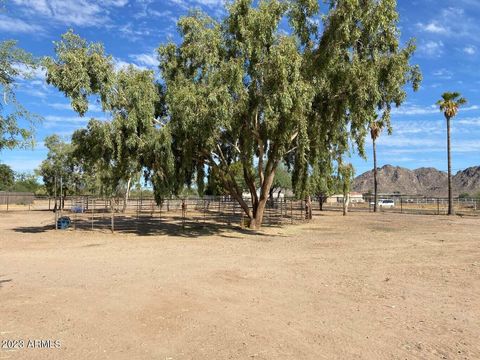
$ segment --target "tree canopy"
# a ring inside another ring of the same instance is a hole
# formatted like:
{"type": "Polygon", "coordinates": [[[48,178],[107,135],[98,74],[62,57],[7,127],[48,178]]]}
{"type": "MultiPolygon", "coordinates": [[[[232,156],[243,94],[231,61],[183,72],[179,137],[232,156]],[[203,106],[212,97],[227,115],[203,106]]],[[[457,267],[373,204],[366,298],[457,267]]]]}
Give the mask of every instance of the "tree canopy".
{"type": "Polygon", "coordinates": [[[15,88],[19,79],[28,78],[31,74],[37,63],[33,56],[17,46],[17,42],[13,40],[0,41],[0,91],[2,98],[0,101],[0,151],[4,149],[12,149],[19,146],[25,146],[33,144],[34,124],[39,118],[31,113],[16,99],[15,88]]]}
{"type": "Polygon", "coordinates": [[[100,179],[103,194],[115,194],[120,185],[130,184],[132,179],[143,169],[143,164],[152,160],[147,148],[155,150],[157,136],[154,132],[155,115],[160,100],[158,84],[155,83],[153,71],[143,70],[130,66],[116,70],[112,58],[104,54],[103,45],[96,43],[89,43],[71,30],[62,36],[62,40],[55,43],[56,58],[45,58],[44,63],[47,70],[47,82],[55,86],[71,99],[72,108],[82,117],[88,110],[90,96],[97,95],[104,110],[111,114],[111,121],[103,122],[92,118],[85,129],[78,130],[73,134],[72,141],[76,156],[84,166],[84,170],[97,175],[100,179]]]}
{"type": "Polygon", "coordinates": [[[75,133],[74,142],[80,147],[89,145],[90,153],[100,161],[94,164],[107,170],[116,184],[142,169],[152,183],[158,202],[166,195],[178,193],[195,182],[199,193],[204,193],[206,174],[213,174],[215,178],[242,207],[253,229],[261,226],[264,209],[280,164],[285,163],[292,175],[292,184],[297,196],[304,196],[315,182],[319,188],[325,187],[318,177],[340,165],[342,157],[353,149],[364,157],[364,142],[372,121],[378,118],[389,128],[391,107],[400,105],[406,98],[405,85],[411,83],[416,90],[420,80],[420,71],[409,63],[415,47],[411,40],[403,47],[399,44],[398,16],[395,0],[328,0],[325,10],[314,0],[236,0],[227,5],[228,14],[220,22],[197,10],[178,20],[181,42],[161,45],[158,50],[162,80],[156,83],[152,72],[137,69],[115,70],[110,57],[105,55],[102,45],[88,43],[70,30],[55,47],[56,59],[46,59],[47,80],[70,97],[74,109],[82,116],[88,108],[89,95],[98,95],[104,109],[112,114],[111,122],[103,123],[91,121],[88,128],[75,133]],[[243,197],[244,185],[251,194],[251,205],[243,197]]]}
{"type": "Polygon", "coordinates": [[[15,174],[11,167],[5,164],[0,164],[0,191],[6,191],[10,190],[13,185],[15,181],[15,174]]]}
{"type": "Polygon", "coordinates": [[[461,106],[466,104],[467,100],[463,97],[462,97],[460,93],[456,92],[446,92],[441,95],[442,98],[437,102],[437,106],[439,106],[440,111],[444,112],[444,116],[448,119],[452,118],[456,116],[461,106]]]}
{"type": "Polygon", "coordinates": [[[73,146],[69,143],[64,141],[57,135],[52,135],[45,138],[45,145],[48,150],[47,158],[41,163],[37,171],[42,178],[46,190],[49,195],[54,195],[55,190],[59,196],[61,188],[63,195],[76,194],[80,194],[88,186],[73,152],[73,146]]]}

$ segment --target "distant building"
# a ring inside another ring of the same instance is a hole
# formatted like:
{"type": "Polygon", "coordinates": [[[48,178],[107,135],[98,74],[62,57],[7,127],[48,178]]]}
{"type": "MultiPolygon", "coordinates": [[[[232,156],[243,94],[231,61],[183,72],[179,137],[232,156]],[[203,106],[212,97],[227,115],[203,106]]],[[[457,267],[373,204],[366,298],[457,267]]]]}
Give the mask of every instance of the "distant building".
{"type": "MultiPolygon", "coordinates": [[[[357,192],[352,192],[348,194],[350,198],[350,203],[364,203],[365,201],[362,194],[357,192]]],[[[343,203],[343,194],[335,194],[327,198],[326,203],[328,204],[343,203]]]]}
{"type": "MultiPolygon", "coordinates": [[[[278,191],[277,191],[273,193],[273,197],[276,201],[278,199],[282,200],[285,198],[285,194],[283,191],[279,194],[278,195],[278,191]]],[[[242,194],[242,198],[245,200],[251,200],[251,196],[250,192],[243,192],[242,194]]],[[[257,190],[257,196],[260,197],[260,190],[257,190]]]]}

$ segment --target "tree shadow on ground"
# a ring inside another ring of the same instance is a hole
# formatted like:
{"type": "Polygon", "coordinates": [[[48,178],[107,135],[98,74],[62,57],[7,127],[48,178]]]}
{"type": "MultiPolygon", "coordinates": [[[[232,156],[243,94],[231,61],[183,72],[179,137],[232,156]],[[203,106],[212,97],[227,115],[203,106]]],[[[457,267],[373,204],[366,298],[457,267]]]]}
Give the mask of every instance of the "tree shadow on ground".
{"type": "MultiPolygon", "coordinates": [[[[183,219],[181,216],[177,217],[162,218],[156,217],[141,217],[137,219],[128,216],[116,215],[114,221],[114,233],[121,234],[128,234],[142,236],[160,236],[164,235],[191,238],[206,237],[215,235],[227,238],[240,238],[237,234],[260,236],[277,236],[272,234],[267,234],[260,230],[257,231],[243,228],[235,222],[220,222],[183,219]]],[[[111,232],[111,219],[107,218],[101,219],[94,219],[93,226],[91,220],[77,220],[66,233],[77,230],[80,231],[94,231],[111,232]]],[[[15,232],[28,233],[40,233],[54,230],[54,225],[47,225],[45,226],[39,226],[17,227],[13,229],[15,232]]],[[[274,227],[280,227],[280,224],[268,224],[263,228],[274,227]]]]}
{"type": "Polygon", "coordinates": [[[11,282],[13,280],[11,279],[0,279],[0,289],[2,288],[2,284],[11,282]]]}
{"type": "Polygon", "coordinates": [[[14,228],[13,231],[23,233],[30,233],[30,234],[46,232],[55,229],[54,225],[44,225],[42,226],[36,226],[18,227],[14,228]]]}

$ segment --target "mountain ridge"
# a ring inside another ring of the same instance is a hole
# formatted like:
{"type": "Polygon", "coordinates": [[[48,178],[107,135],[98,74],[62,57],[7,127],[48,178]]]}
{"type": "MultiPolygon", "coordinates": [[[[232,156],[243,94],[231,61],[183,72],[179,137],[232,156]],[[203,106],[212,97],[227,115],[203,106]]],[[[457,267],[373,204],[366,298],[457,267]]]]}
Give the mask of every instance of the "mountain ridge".
{"type": "MultiPolygon", "coordinates": [[[[433,167],[423,167],[412,170],[398,166],[387,164],[377,169],[378,193],[389,193],[400,192],[401,194],[434,196],[441,197],[447,196],[448,190],[448,174],[433,167]]],[[[480,192],[480,166],[473,166],[458,172],[452,177],[452,185],[454,196],[466,193],[473,195],[480,192]]],[[[364,193],[373,192],[373,169],[360,175],[354,179],[353,186],[353,191],[364,193]]]]}

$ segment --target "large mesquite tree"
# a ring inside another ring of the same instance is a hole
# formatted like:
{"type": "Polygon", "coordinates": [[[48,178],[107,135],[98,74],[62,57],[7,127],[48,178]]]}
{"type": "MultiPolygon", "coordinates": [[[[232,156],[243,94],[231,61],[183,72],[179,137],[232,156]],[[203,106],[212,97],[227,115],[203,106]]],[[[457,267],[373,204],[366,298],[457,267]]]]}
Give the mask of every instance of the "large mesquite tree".
{"type": "Polygon", "coordinates": [[[238,0],[229,5],[227,18],[220,24],[199,11],[181,19],[178,25],[182,39],[180,45],[170,44],[159,48],[160,65],[165,82],[168,126],[174,141],[177,177],[178,181],[189,183],[195,176],[202,190],[205,168],[213,169],[230,193],[241,205],[249,219],[252,229],[261,226],[265,206],[276,170],[284,160],[292,170],[296,194],[303,196],[308,188],[309,178],[327,159],[337,161],[354,143],[360,154],[364,155],[364,142],[371,119],[380,115],[388,124],[392,104],[398,106],[405,100],[404,85],[411,81],[416,85],[420,78],[418,69],[408,64],[415,47],[409,42],[405,48],[399,46],[398,18],[395,1],[359,0],[329,1],[322,33],[315,24],[321,13],[318,2],[309,0],[262,0],[255,6],[251,0],[238,0]],[[245,202],[231,167],[238,162],[242,163],[243,176],[251,194],[252,206],[245,202]],[[281,25],[283,19],[289,19],[290,28],[287,32],[281,25]]]}
{"type": "Polygon", "coordinates": [[[303,57],[294,36],[281,35],[278,30],[280,21],[288,9],[284,3],[277,1],[263,1],[254,9],[249,1],[236,1],[229,8],[230,14],[222,25],[217,23],[205,14],[195,13],[180,20],[179,27],[183,40],[180,45],[170,44],[159,48],[162,74],[165,80],[170,131],[174,140],[174,150],[177,160],[177,179],[181,182],[190,182],[195,173],[199,189],[203,189],[204,168],[212,168],[231,195],[237,200],[250,220],[252,229],[261,225],[264,211],[277,167],[288,153],[296,150],[299,134],[306,132],[308,114],[314,90],[302,73],[303,57]],[[251,195],[252,207],[242,198],[242,190],[235,178],[232,166],[238,163],[242,165],[243,176],[251,195]]]}
{"type": "Polygon", "coordinates": [[[161,46],[158,50],[162,78],[161,85],[155,82],[152,73],[131,68],[124,73],[114,70],[111,58],[104,55],[102,46],[88,43],[69,31],[56,46],[57,59],[47,60],[48,80],[72,99],[72,107],[81,114],[85,113],[90,95],[99,94],[104,109],[112,113],[112,122],[107,124],[91,122],[88,128],[75,134],[74,141],[78,144],[91,144],[95,156],[102,156],[98,166],[110,169],[115,179],[127,179],[132,172],[144,169],[148,179],[152,182],[157,200],[161,201],[164,196],[178,193],[195,182],[201,194],[207,173],[241,205],[253,228],[261,227],[264,211],[278,167],[284,162],[292,174],[292,184],[298,197],[308,195],[312,177],[319,177],[339,165],[343,156],[354,147],[364,156],[364,142],[371,120],[380,116],[388,127],[392,105],[399,106],[406,97],[404,86],[410,81],[416,87],[420,79],[419,70],[408,63],[415,46],[411,43],[402,48],[399,43],[398,18],[395,0],[331,0],[321,9],[317,0],[235,0],[228,5],[228,15],[221,23],[198,11],[180,19],[178,26],[182,41],[161,46]],[[245,187],[249,190],[252,200],[250,205],[242,196],[245,187]]]}

